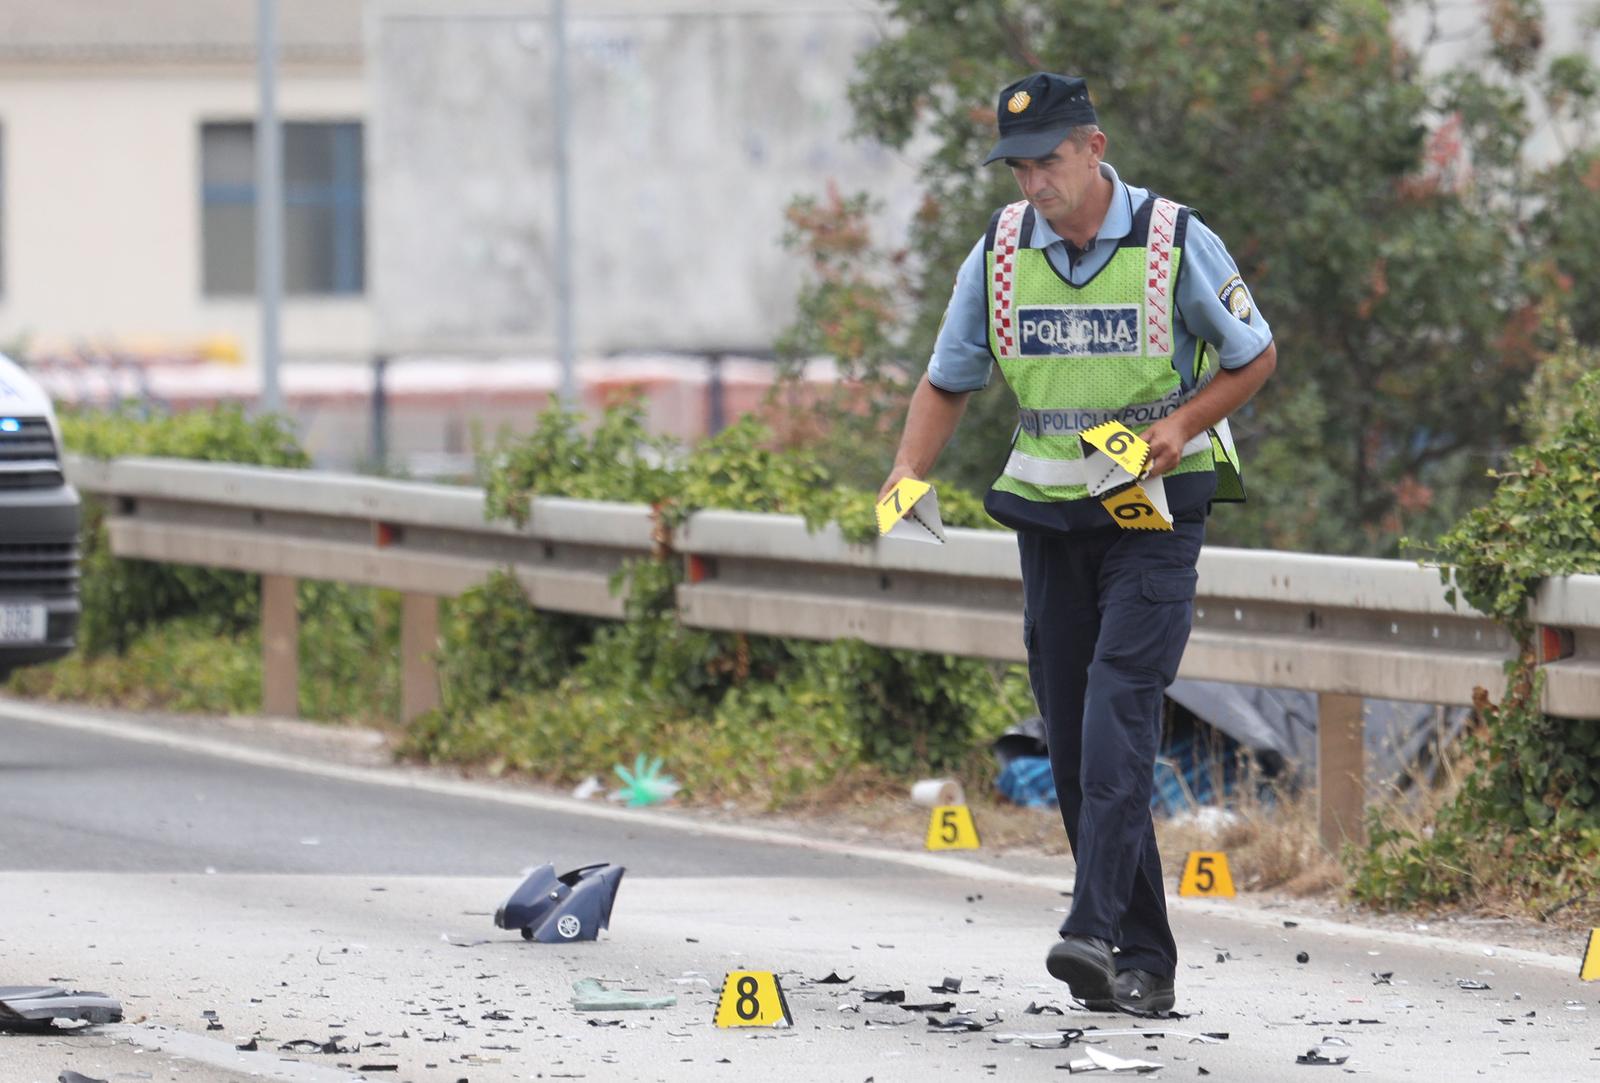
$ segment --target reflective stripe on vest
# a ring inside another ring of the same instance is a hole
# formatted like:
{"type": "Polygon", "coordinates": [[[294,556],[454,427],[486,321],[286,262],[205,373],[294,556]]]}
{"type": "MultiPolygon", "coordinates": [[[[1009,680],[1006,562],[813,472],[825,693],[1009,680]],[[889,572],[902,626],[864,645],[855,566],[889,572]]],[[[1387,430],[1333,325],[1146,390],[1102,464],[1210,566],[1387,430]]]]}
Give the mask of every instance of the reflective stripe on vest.
{"type": "Polygon", "coordinates": [[[1008,205],[1002,210],[997,227],[994,244],[994,280],[992,286],[994,302],[992,308],[995,336],[1000,347],[1000,356],[1015,356],[1017,351],[1013,298],[1016,255],[1020,242],[1020,229],[1029,203],[1023,200],[1008,205]]]}
{"type": "MultiPolygon", "coordinates": [[[[1084,459],[1059,460],[1041,458],[1013,450],[1003,471],[1004,475],[1025,483],[1042,486],[1084,486],[1089,483],[1084,459]]],[[[1189,441],[1182,447],[1181,458],[1211,450],[1211,431],[1207,430],[1189,441]]]]}
{"type": "Polygon", "coordinates": [[[1193,388],[1187,390],[1177,389],[1160,399],[1115,409],[1058,408],[1054,409],[1018,409],[1020,429],[1032,436],[1070,435],[1113,420],[1132,426],[1145,426],[1167,417],[1200,392],[1215,376],[1216,369],[1207,369],[1193,388]]]}

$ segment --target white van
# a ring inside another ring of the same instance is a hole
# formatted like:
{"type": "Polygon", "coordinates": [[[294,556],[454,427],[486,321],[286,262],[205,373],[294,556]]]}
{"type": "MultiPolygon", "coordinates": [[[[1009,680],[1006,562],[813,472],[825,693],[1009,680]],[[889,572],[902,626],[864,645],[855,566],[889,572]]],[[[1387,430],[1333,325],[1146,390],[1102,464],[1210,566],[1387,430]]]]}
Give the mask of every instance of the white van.
{"type": "Polygon", "coordinates": [[[79,567],[80,497],[63,475],[60,430],[49,398],[25,370],[0,354],[0,680],[14,668],[57,658],[72,650],[80,616],[79,567]]]}

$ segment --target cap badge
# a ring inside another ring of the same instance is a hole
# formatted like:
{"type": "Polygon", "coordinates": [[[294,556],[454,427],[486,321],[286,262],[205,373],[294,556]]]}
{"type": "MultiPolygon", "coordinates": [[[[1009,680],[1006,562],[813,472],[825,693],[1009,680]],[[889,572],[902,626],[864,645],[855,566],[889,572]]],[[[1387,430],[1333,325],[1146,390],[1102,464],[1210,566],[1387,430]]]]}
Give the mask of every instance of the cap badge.
{"type": "Polygon", "coordinates": [[[1010,113],[1017,114],[1023,112],[1031,103],[1031,95],[1026,91],[1018,91],[1008,100],[1007,107],[1010,113]]]}

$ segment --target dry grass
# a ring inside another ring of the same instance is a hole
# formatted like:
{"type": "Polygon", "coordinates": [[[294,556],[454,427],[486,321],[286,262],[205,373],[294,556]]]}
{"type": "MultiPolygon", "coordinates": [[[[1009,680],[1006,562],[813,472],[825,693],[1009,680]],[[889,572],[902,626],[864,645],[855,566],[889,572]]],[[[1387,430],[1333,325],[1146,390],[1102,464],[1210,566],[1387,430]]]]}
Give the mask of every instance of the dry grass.
{"type": "Polygon", "coordinates": [[[1293,896],[1319,895],[1343,889],[1346,874],[1336,856],[1328,852],[1318,837],[1316,794],[1304,791],[1294,794],[1272,792],[1267,800],[1256,796],[1249,787],[1241,787],[1231,812],[1157,820],[1157,836],[1168,876],[1178,876],[1189,851],[1218,851],[1226,854],[1235,888],[1245,891],[1279,890],[1293,896]]]}

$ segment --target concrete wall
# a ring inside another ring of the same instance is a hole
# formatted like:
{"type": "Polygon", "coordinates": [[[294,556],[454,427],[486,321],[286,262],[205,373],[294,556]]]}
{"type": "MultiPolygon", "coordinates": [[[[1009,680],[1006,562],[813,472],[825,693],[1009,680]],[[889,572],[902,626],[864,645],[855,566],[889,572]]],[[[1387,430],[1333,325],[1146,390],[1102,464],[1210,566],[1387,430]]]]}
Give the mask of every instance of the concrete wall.
{"type": "MultiPolygon", "coordinates": [[[[780,249],[784,209],[795,194],[869,189],[886,201],[885,236],[901,238],[917,197],[913,165],[847,135],[852,120],[844,94],[857,54],[881,34],[875,5],[821,0],[695,0],[691,3],[578,0],[568,4],[574,245],[565,256],[576,283],[575,322],[580,356],[636,349],[767,348],[790,318],[802,261],[780,249]]],[[[394,350],[554,351],[552,36],[545,2],[378,0],[369,10],[368,64],[373,82],[368,171],[371,179],[370,286],[379,346],[394,350]]]]}
{"type": "MultiPolygon", "coordinates": [[[[218,335],[236,338],[248,363],[257,356],[258,318],[253,300],[205,298],[201,290],[200,124],[208,120],[250,120],[257,104],[252,64],[151,68],[147,66],[34,66],[0,69],[0,131],[3,135],[4,287],[0,299],[0,342],[27,336],[32,346],[48,350],[90,339],[127,342],[145,339],[177,343],[218,335]]],[[[365,357],[371,354],[371,323],[366,300],[359,298],[333,300],[288,298],[283,310],[283,342],[287,356],[365,357]]],[[[342,73],[284,68],[279,106],[285,120],[362,119],[368,90],[357,64],[342,73]]]]}

